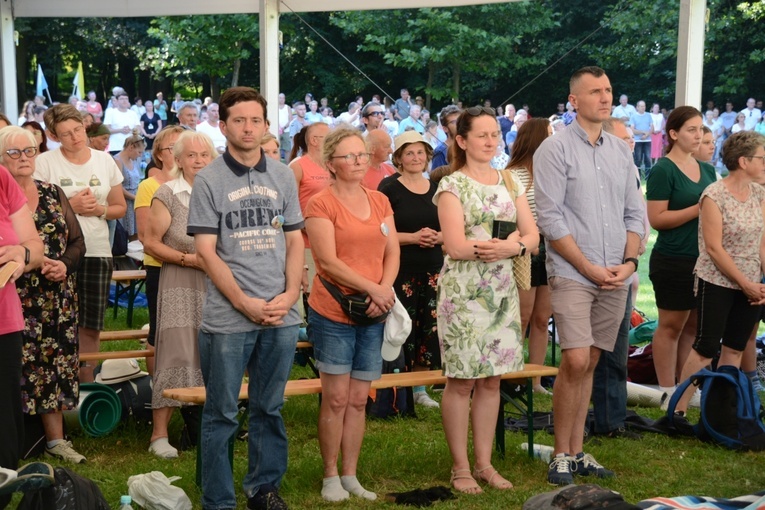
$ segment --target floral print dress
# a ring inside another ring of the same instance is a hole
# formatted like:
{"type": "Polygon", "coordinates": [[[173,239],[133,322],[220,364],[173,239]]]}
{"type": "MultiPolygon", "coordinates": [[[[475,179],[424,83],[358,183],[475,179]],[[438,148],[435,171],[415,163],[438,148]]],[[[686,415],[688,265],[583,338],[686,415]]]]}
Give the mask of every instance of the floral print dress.
{"type": "MultiPolygon", "coordinates": [[[[446,376],[461,379],[483,378],[521,370],[524,366],[518,294],[512,271],[512,258],[490,263],[480,261],[456,260],[446,255],[438,284],[438,311],[437,328],[441,345],[443,370],[446,376]]],[[[493,220],[516,221],[516,208],[501,178],[497,185],[484,185],[458,171],[442,179],[434,200],[436,204],[440,193],[452,193],[460,199],[463,208],[466,240],[490,241],[493,220]]],[[[516,177],[515,187],[521,195],[525,190],[516,177]]]]}
{"type": "Polygon", "coordinates": [[[28,414],[41,414],[72,409],[77,406],[79,391],[78,383],[79,369],[77,326],[78,308],[75,271],[85,253],[84,242],[77,220],[63,192],[52,184],[36,181],[39,197],[39,202],[33,217],[44,246],[44,255],[49,258],[62,261],[67,267],[67,277],[61,282],[49,281],[38,269],[25,274],[15,283],[24,311],[25,328],[22,334],[22,378],[21,382],[23,411],[28,414]]]}

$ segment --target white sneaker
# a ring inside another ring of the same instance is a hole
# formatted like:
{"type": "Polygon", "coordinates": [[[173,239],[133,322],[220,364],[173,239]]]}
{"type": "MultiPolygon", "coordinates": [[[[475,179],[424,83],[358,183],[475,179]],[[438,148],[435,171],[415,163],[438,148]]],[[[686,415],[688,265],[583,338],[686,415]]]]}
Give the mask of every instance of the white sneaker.
{"type": "Polygon", "coordinates": [[[669,403],[670,400],[674,393],[674,388],[672,391],[663,393],[662,397],[661,398],[661,402],[660,409],[663,411],[667,411],[669,403]]]}
{"type": "Polygon", "coordinates": [[[77,464],[86,462],[86,458],[75,450],[74,449],[71,441],[61,441],[51,448],[45,447],[45,453],[46,455],[73,463],[77,464]]]}
{"type": "Polygon", "coordinates": [[[439,403],[432,399],[424,390],[420,392],[414,392],[414,400],[415,404],[421,405],[425,407],[434,408],[439,408],[439,403]]]}
{"type": "Polygon", "coordinates": [[[690,407],[700,408],[700,402],[701,392],[698,388],[691,398],[688,405],[690,407]]]}

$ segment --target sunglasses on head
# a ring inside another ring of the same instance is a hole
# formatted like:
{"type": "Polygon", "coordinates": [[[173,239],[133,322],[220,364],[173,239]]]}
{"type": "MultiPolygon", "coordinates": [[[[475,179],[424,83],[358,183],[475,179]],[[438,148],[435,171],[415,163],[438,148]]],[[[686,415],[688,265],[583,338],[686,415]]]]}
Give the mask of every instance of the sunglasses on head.
{"type": "Polygon", "coordinates": [[[487,114],[492,116],[496,116],[496,112],[494,108],[481,106],[473,106],[475,107],[470,107],[465,110],[469,115],[474,116],[478,116],[482,114],[487,114]]]}

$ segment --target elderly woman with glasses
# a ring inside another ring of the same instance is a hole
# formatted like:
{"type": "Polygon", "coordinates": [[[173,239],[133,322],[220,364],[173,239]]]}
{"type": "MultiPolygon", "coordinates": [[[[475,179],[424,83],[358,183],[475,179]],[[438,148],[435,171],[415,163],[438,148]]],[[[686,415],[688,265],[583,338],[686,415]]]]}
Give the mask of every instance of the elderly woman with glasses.
{"type": "Polygon", "coordinates": [[[123,175],[122,188],[127,207],[127,211],[123,218],[119,220],[122,224],[131,240],[137,239],[137,233],[134,205],[138,188],[143,176],[141,164],[145,147],[144,139],[139,134],[133,134],[125,139],[123,148],[114,158],[123,175]]]}
{"type": "Polygon", "coordinates": [[[380,378],[382,369],[383,322],[378,322],[392,307],[396,299],[392,286],[398,273],[400,252],[391,206],[386,195],[365,188],[360,184],[369,166],[369,150],[360,132],[349,128],[337,128],[324,139],[323,162],[332,177],[331,185],[311,198],[304,211],[306,228],[317,270],[308,303],[309,337],[313,344],[321,379],[322,397],[318,427],[320,448],[324,466],[322,495],[325,500],[336,501],[347,499],[350,493],[366,499],[376,499],[376,494],[363,488],[355,476],[364,433],[366,400],[372,381],[380,378]],[[352,321],[331,292],[367,295],[367,305],[365,325],[352,321]],[[338,471],[338,457],[342,454],[342,477],[338,471]]]}
{"type": "Polygon", "coordinates": [[[35,138],[29,131],[18,127],[8,127],[0,131],[0,163],[7,168],[23,192],[44,247],[43,267],[25,273],[15,282],[24,312],[25,326],[23,330],[21,392],[22,408],[24,413],[41,417],[47,443],[46,450],[49,455],[74,463],[84,462],[86,458],[74,450],[71,442],[64,440],[62,411],[76,408],[79,396],[79,367],[77,333],[77,319],[78,303],[75,274],[85,253],[84,239],[74,212],[60,187],[33,179],[37,150],[35,138]]]}
{"type": "Polygon", "coordinates": [[[458,116],[455,141],[450,148],[451,174],[441,178],[435,197],[446,256],[438,284],[437,326],[442,348],[442,362],[447,381],[441,404],[443,424],[453,462],[451,482],[456,490],[468,494],[482,493],[477,480],[495,489],[509,489],[513,486],[491,464],[492,444],[500,401],[500,375],[523,368],[523,352],[518,291],[513,277],[513,258],[537,249],[539,236],[525,193],[525,187],[515,175],[509,183],[490,165],[502,136],[494,110],[486,107],[471,107],[458,116]],[[472,420],[475,465],[471,473],[468,459],[468,423],[472,420]]]}

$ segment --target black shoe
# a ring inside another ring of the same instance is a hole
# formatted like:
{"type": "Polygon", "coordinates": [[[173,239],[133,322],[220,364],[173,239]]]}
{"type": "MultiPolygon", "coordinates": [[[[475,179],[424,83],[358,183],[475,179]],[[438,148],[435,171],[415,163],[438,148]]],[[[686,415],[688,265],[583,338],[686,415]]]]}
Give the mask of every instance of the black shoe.
{"type": "Polygon", "coordinates": [[[598,478],[609,478],[614,477],[614,472],[605,468],[597,462],[591,454],[585,454],[581,452],[572,459],[575,466],[573,472],[578,476],[588,476],[593,475],[598,478]]]}
{"type": "Polygon", "coordinates": [[[289,510],[285,501],[279,496],[278,491],[274,486],[268,485],[263,485],[258,492],[252,497],[248,499],[247,508],[249,510],[289,510]]]}
{"type": "Polygon", "coordinates": [[[634,440],[638,440],[642,439],[641,434],[634,432],[623,427],[618,428],[610,431],[604,435],[610,438],[621,438],[634,440]]]}

